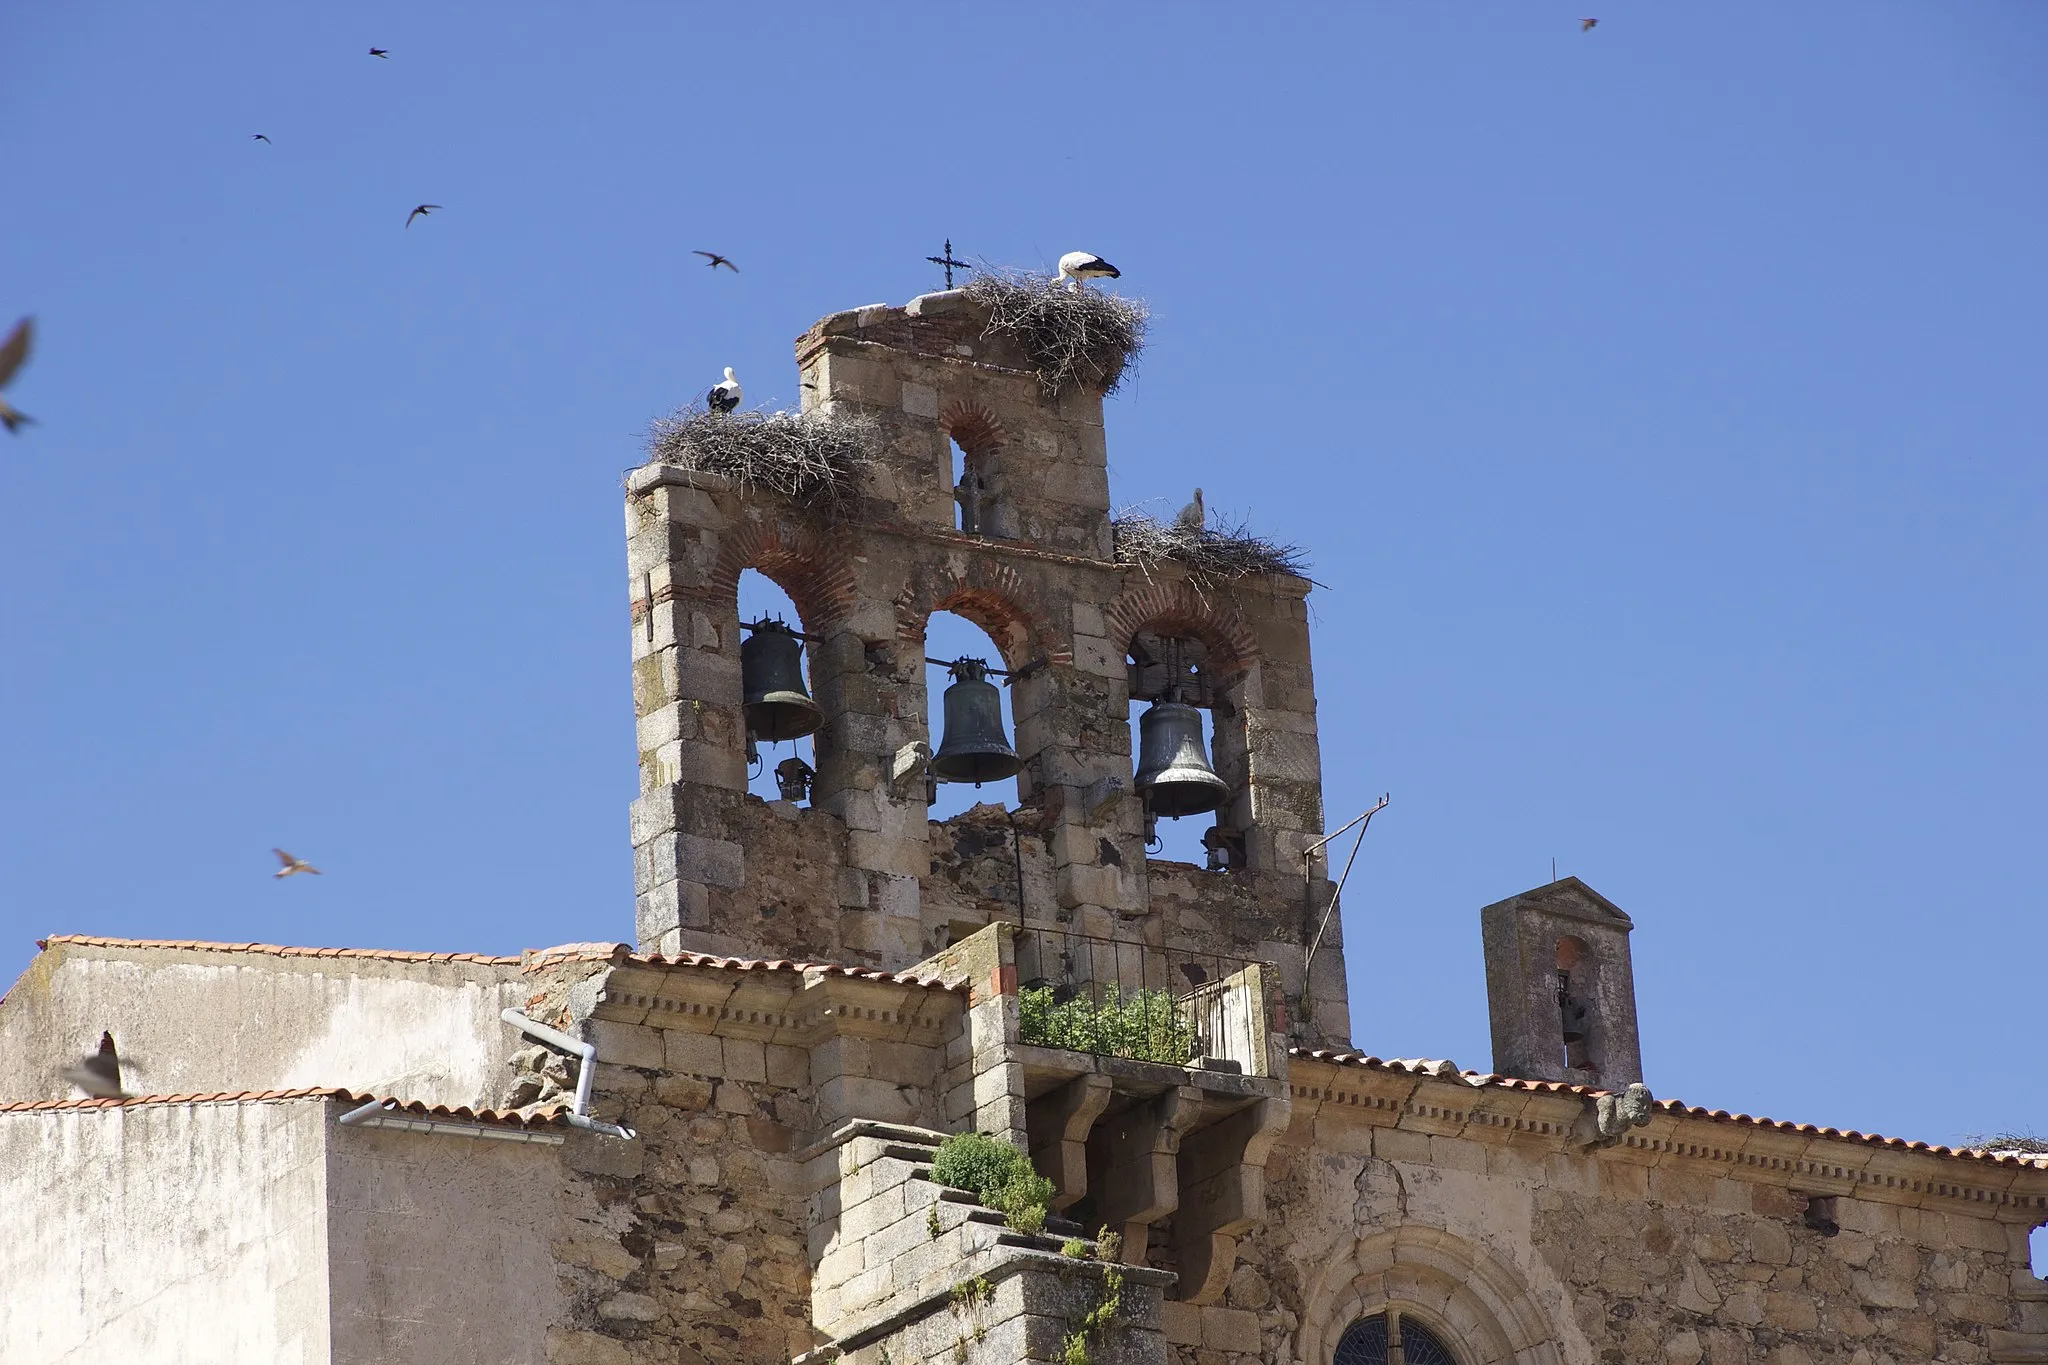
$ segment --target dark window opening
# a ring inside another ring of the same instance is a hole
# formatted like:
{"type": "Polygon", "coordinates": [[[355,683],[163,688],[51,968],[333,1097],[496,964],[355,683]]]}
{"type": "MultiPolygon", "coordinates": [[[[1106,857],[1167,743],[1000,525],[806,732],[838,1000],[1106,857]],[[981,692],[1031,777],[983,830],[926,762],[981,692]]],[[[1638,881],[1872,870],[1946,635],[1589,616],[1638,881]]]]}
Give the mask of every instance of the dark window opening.
{"type": "Polygon", "coordinates": [[[988,536],[993,530],[994,502],[987,459],[967,452],[956,439],[950,443],[953,468],[953,482],[957,529],[969,535],[988,536]]]}
{"type": "Polygon", "coordinates": [[[1833,1237],[1841,1230],[1837,1219],[1837,1196],[1809,1195],[1802,1219],[1805,1226],[1825,1237],[1833,1237]]]}
{"type": "Polygon", "coordinates": [[[1456,1357],[1435,1334],[1419,1323],[1394,1309],[1353,1323],[1341,1338],[1334,1354],[1333,1365],[1458,1365],[1456,1357]]]}
{"type": "Polygon", "coordinates": [[[1559,1009],[1565,1068],[1589,1071],[1593,1066],[1590,1036],[1593,1027],[1587,1003],[1591,981],[1591,963],[1587,958],[1585,942],[1575,937],[1568,936],[1558,939],[1556,947],[1557,1004],[1559,1009]]]}

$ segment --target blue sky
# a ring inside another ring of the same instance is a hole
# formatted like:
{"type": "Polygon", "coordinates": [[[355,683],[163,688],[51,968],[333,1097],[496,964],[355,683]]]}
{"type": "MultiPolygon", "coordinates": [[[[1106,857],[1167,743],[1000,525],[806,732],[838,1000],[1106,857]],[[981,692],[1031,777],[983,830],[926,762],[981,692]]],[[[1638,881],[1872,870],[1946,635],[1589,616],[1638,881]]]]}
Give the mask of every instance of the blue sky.
{"type": "Polygon", "coordinates": [[[2048,269],[2048,6],[2017,3],[1599,3],[1469,3],[1326,7],[1108,6],[13,5],[0,12],[0,325],[36,313],[41,346],[7,396],[41,421],[0,448],[0,978],[12,978],[48,931],[485,951],[632,934],[627,806],[634,789],[620,480],[647,425],[735,365],[755,401],[795,403],[790,341],[820,314],[933,289],[937,248],[1027,267],[1079,246],[1114,259],[1156,316],[1139,377],[1108,406],[1114,498],[1170,512],[1199,483],[1213,508],[1309,548],[1330,823],[1390,791],[1345,897],[1357,1042],[1369,1051],[1489,1064],[1477,910],[1559,872],[1578,874],[1632,913],[1648,1082],[1687,1101],[1940,1141],[1997,1128],[2048,1129],[2042,847],[2048,269]],[[299,851],[328,875],[272,882],[269,846],[299,851]],[[696,247],[731,254],[742,273],[705,271],[696,247]]]}

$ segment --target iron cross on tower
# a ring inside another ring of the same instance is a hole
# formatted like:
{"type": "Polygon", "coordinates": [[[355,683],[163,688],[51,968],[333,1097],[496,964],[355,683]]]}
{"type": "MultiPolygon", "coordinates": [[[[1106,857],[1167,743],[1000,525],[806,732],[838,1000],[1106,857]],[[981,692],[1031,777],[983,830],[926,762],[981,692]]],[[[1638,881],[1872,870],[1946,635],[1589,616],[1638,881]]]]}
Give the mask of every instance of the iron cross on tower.
{"type": "Polygon", "coordinates": [[[953,288],[953,272],[956,268],[964,270],[972,268],[969,263],[953,259],[950,239],[946,239],[942,256],[925,258],[930,262],[941,265],[945,271],[946,286],[949,290],[953,288]]]}

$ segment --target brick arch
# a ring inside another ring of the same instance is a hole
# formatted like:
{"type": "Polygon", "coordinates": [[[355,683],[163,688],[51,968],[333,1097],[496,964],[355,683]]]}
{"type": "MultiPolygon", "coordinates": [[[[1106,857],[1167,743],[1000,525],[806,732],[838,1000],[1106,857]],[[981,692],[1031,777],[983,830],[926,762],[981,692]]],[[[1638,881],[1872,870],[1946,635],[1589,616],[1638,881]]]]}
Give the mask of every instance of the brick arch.
{"type": "Polygon", "coordinates": [[[1111,641],[1127,649],[1139,631],[1148,629],[1167,635],[1191,636],[1202,641],[1209,651],[1209,667],[1219,684],[1228,685],[1241,677],[1257,659],[1257,643],[1251,628],[1235,608],[1214,597],[1203,598],[1186,580],[1172,581],[1150,580],[1122,595],[1103,611],[1111,641]]]}
{"type": "Polygon", "coordinates": [[[772,514],[751,516],[723,535],[709,583],[713,590],[736,599],[740,575],[749,568],[763,573],[790,597],[807,632],[825,632],[848,614],[856,599],[856,578],[844,549],[845,540],[804,521],[772,514]]]}
{"type": "Polygon", "coordinates": [[[941,424],[950,438],[957,443],[965,454],[978,458],[1006,444],[1008,439],[1006,431],[992,411],[983,405],[967,401],[956,401],[947,405],[941,415],[941,424]]]}
{"type": "Polygon", "coordinates": [[[948,610],[974,623],[989,635],[1002,655],[1005,667],[1014,669],[1042,655],[1059,664],[1072,663],[1072,647],[1053,631],[1048,603],[1009,565],[983,555],[967,560],[962,570],[928,569],[915,575],[894,601],[898,637],[907,644],[922,643],[930,614],[948,610]]]}
{"type": "Polygon", "coordinates": [[[1556,1330],[1521,1274],[1478,1244],[1438,1228],[1409,1224],[1356,1241],[1348,1254],[1331,1259],[1306,1285],[1296,1353],[1303,1365],[1327,1365],[1341,1336],[1352,1322],[1398,1305],[1403,1316],[1419,1319],[1450,1346],[1464,1365],[1560,1365],[1556,1330]]]}

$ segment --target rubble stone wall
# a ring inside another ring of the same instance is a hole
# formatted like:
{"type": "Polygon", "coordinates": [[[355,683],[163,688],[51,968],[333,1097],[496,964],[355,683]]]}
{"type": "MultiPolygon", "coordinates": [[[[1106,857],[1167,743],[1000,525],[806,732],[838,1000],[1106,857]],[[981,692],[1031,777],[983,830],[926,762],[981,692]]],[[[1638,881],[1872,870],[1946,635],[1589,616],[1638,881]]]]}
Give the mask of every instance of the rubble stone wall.
{"type": "Polygon", "coordinates": [[[639,1136],[629,1141],[592,1133],[572,1133],[562,1149],[565,1186],[549,1244],[566,1296],[564,1320],[547,1335],[549,1365],[744,1365],[786,1359],[810,1348],[806,1194],[794,1152],[799,1135],[812,1125],[808,1054],[801,1049],[704,1034],[643,1029],[644,1038],[619,1029],[600,1036],[600,1054],[620,1059],[599,1065],[594,1110],[632,1128],[639,1136]]]}
{"type": "Polygon", "coordinates": [[[821,1338],[812,1323],[813,1194],[803,1167],[804,1148],[851,1116],[929,1129],[941,1128],[968,1059],[963,999],[949,990],[782,970],[736,971],[700,967],[591,969],[573,964],[548,976],[535,1009],[565,1011],[597,1048],[593,1110],[636,1131],[634,1140],[574,1132],[562,1149],[568,1183],[550,1245],[568,1289],[567,1317],[549,1338],[552,1365],[735,1365],[786,1359],[811,1349],[821,1338]]]}
{"type": "Polygon", "coordinates": [[[1576,1096],[1480,1097],[1457,1081],[1408,1082],[1393,1091],[1361,1086],[1351,1100],[1303,1104],[1304,1095],[1343,1093],[1343,1083],[1296,1059],[1296,1124],[1272,1151],[1266,1169],[1269,1218],[1243,1243],[1222,1304],[1207,1308],[1166,1302],[1163,1329],[1185,1365],[1243,1365],[1284,1359],[1324,1365],[1346,1325],[1395,1304],[1458,1349],[1461,1365],[1511,1360],[1569,1365],[1897,1365],[1934,1361],[1971,1365],[2034,1359],[2048,1348],[2048,1289],[2027,1268],[2027,1229],[2048,1215],[2048,1171],[2031,1175],[2031,1199],[1999,1200],[2013,1172],[1989,1167],[1972,1189],[1953,1160],[1886,1153],[1911,1180],[1956,1191],[1898,1202],[1879,1175],[1856,1183],[1869,1197],[1835,1196],[1833,1236],[1807,1224],[1808,1194],[1829,1170],[1863,1170],[1870,1153],[1840,1143],[1842,1167],[1803,1140],[1660,1116],[1632,1144],[1587,1149],[1573,1143],[1576,1096]]]}

